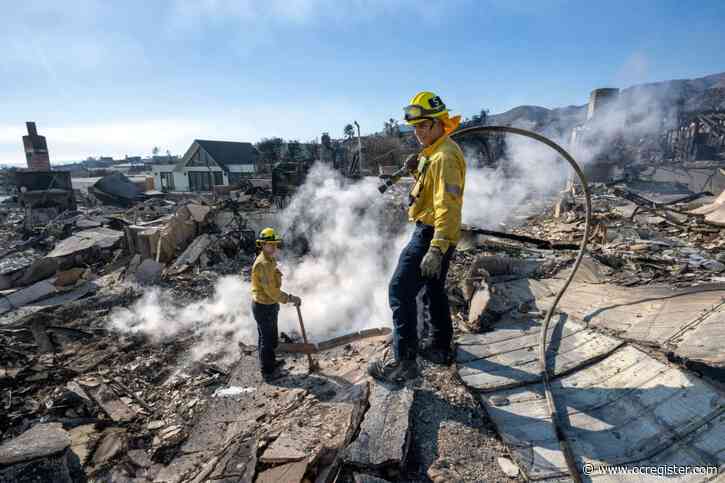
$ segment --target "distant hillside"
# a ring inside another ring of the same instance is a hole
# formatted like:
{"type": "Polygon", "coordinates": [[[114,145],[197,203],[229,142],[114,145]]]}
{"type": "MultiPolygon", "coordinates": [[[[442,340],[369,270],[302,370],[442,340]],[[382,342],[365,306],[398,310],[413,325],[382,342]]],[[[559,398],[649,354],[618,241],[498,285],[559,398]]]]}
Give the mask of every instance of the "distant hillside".
{"type": "MultiPolygon", "coordinates": [[[[673,109],[681,108],[685,113],[707,110],[725,109],[725,72],[695,79],[673,80],[637,85],[622,89],[621,94],[625,105],[644,99],[659,102],[673,109]]],[[[518,106],[503,113],[490,115],[488,119],[490,124],[509,125],[541,131],[558,137],[567,136],[571,129],[585,120],[587,104],[550,109],[539,106],[518,106]]],[[[582,97],[588,101],[588,93],[582,93],[582,97]]]]}
{"type": "Polygon", "coordinates": [[[502,125],[509,125],[548,133],[557,137],[565,136],[575,126],[584,121],[586,115],[587,105],[580,106],[569,106],[561,108],[549,109],[539,106],[519,106],[500,114],[490,115],[488,119],[489,124],[502,125]]]}

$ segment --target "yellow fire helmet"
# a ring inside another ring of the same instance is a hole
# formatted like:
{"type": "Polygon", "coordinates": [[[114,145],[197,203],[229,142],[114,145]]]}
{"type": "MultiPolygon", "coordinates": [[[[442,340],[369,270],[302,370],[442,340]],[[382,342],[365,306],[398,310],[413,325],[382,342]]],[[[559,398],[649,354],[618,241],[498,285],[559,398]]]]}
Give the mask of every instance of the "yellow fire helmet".
{"type": "Polygon", "coordinates": [[[440,118],[448,118],[448,111],[444,102],[435,93],[424,91],[415,95],[410,101],[409,105],[404,108],[404,118],[407,123],[411,125],[417,124],[427,119],[440,118]]]}
{"type": "Polygon", "coordinates": [[[281,243],[282,239],[274,229],[270,227],[267,227],[260,231],[259,237],[256,241],[258,246],[260,246],[265,243],[273,243],[277,244],[281,243]]]}

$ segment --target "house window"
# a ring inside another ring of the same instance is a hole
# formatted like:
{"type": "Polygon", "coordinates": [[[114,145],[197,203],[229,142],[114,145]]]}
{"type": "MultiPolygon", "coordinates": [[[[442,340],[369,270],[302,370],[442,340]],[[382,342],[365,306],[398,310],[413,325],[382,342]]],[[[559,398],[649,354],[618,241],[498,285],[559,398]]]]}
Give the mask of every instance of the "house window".
{"type": "Polygon", "coordinates": [[[213,171],[214,179],[214,185],[216,186],[220,185],[224,185],[222,172],[216,171],[214,173],[213,171]]]}
{"type": "Polygon", "coordinates": [[[207,172],[188,172],[189,180],[189,186],[191,191],[200,192],[208,192],[212,190],[211,181],[211,173],[207,172]]]}
{"type": "Polygon", "coordinates": [[[160,172],[161,190],[164,191],[174,191],[175,189],[173,174],[172,172],[160,172]]]}

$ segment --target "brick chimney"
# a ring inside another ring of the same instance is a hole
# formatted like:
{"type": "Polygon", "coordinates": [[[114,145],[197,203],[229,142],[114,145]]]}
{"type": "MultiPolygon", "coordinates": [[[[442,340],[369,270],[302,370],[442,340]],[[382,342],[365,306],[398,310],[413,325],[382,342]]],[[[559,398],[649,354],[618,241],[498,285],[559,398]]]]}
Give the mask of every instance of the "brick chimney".
{"type": "Polygon", "coordinates": [[[23,142],[28,168],[35,171],[49,171],[51,170],[46,140],[44,136],[38,135],[36,125],[32,120],[26,123],[28,134],[23,137],[23,142]]]}

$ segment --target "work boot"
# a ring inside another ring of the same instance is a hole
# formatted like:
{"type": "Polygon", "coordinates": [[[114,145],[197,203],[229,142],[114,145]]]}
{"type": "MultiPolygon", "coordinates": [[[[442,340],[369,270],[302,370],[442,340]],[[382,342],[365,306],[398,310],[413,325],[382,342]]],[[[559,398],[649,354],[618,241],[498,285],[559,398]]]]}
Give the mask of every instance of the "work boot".
{"type": "Polygon", "coordinates": [[[403,383],[408,380],[415,379],[418,375],[418,366],[415,359],[409,360],[397,361],[387,352],[381,358],[371,361],[368,366],[368,371],[369,375],[378,380],[384,382],[399,384],[403,383]]]}
{"type": "Polygon", "coordinates": [[[432,345],[428,344],[423,346],[419,351],[419,355],[423,358],[435,364],[447,366],[451,364],[452,360],[452,354],[450,350],[436,348],[432,345]]]}

